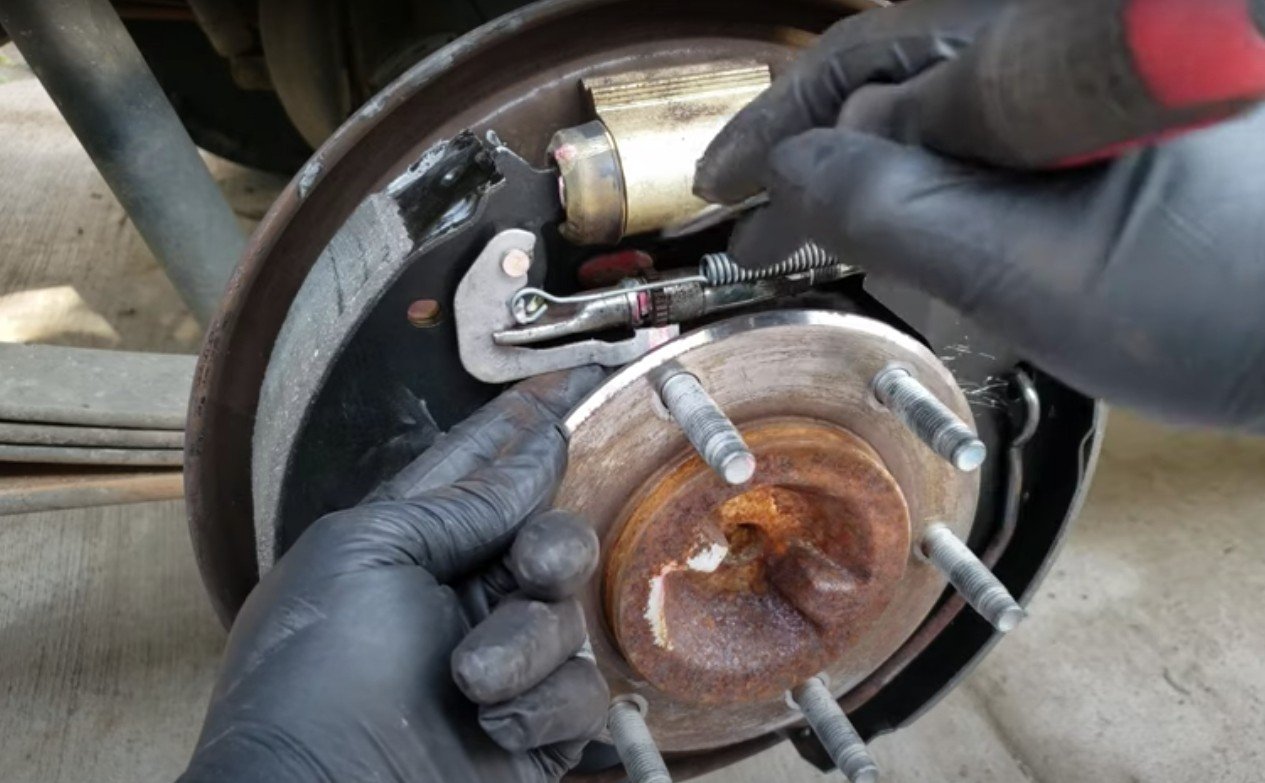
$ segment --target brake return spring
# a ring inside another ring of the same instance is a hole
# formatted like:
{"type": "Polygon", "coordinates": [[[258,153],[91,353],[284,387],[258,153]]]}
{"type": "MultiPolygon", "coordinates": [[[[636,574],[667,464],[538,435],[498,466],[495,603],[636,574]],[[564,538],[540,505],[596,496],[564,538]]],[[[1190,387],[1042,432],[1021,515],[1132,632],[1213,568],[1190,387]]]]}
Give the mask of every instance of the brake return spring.
{"type": "Polygon", "coordinates": [[[761,269],[748,269],[740,266],[725,252],[704,254],[700,262],[700,274],[707,279],[709,285],[715,286],[785,277],[838,265],[840,261],[838,257],[813,242],[807,242],[783,261],[761,269]]]}

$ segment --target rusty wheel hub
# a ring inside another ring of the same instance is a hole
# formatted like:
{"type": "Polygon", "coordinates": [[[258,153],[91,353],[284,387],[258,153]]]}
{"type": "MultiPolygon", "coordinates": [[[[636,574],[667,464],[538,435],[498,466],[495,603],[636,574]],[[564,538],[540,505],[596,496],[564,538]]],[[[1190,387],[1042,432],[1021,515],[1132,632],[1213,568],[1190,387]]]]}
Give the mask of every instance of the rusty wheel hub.
{"type": "Polygon", "coordinates": [[[895,363],[907,368],[966,421],[972,418],[962,392],[937,357],[909,336],[872,319],[833,312],[782,310],[735,318],[700,329],[663,346],[612,376],[570,415],[570,465],[556,503],[588,517],[604,540],[605,570],[584,598],[596,658],[613,690],[645,699],[648,724],[664,750],[695,750],[739,741],[793,723],[799,716],[786,700],[787,690],[815,673],[827,674],[837,695],[860,684],[891,656],[925,618],[946,585],[942,575],[911,550],[929,524],[941,521],[962,536],[970,529],[978,490],[978,473],[961,473],[935,454],[876,401],[870,385],[877,372],[895,363]],[[753,481],[730,487],[703,464],[658,398],[657,385],[667,374],[692,373],[742,432],[758,463],[753,481]]]}
{"type": "Polygon", "coordinates": [[[889,603],[905,569],[909,546],[909,515],[900,487],[871,447],[852,433],[819,421],[793,418],[752,423],[743,433],[760,466],[752,482],[739,488],[726,483],[692,453],[650,480],[646,492],[632,502],[608,561],[606,580],[607,617],[620,649],[630,665],[654,687],[685,700],[703,704],[768,699],[788,690],[842,655],[889,603]]]}

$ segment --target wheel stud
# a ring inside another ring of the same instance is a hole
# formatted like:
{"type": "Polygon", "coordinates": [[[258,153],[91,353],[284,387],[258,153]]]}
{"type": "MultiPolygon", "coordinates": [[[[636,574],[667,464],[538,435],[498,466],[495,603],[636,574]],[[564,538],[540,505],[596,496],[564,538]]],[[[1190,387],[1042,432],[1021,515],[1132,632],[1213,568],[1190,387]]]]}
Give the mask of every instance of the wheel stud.
{"type": "Polygon", "coordinates": [[[659,397],[696,450],[706,463],[729,484],[739,485],[750,481],[756,469],[756,461],[736,427],[705,390],[697,378],[689,373],[679,372],[665,379],[659,386],[659,397]]]}
{"type": "Polygon", "coordinates": [[[630,783],[671,783],[671,776],[646,724],[644,717],[644,703],[635,698],[617,698],[610,706],[608,714],[608,727],[617,752],[624,766],[630,783]]]}
{"type": "Polygon", "coordinates": [[[969,604],[1002,633],[1010,632],[1025,616],[1025,612],[999,580],[949,528],[941,523],[928,528],[922,539],[920,547],[921,553],[941,571],[969,604]]]}
{"type": "Polygon", "coordinates": [[[974,471],[983,463],[987,452],[984,444],[967,425],[906,370],[900,367],[887,367],[876,376],[873,385],[875,395],[882,404],[898,416],[905,425],[936,453],[964,472],[974,471]]]}
{"type": "Polygon", "coordinates": [[[831,694],[824,681],[819,677],[813,677],[794,689],[791,695],[793,700],[833,761],[846,778],[853,783],[877,783],[879,776],[879,770],[866,745],[831,694]]]}

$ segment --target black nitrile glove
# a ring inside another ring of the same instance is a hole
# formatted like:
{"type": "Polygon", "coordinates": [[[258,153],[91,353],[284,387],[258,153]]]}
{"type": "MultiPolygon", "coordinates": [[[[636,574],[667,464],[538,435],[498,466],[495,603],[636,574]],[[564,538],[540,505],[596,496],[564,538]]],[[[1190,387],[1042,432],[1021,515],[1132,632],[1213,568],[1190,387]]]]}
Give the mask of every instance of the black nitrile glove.
{"type": "MultiPolygon", "coordinates": [[[[729,248],[740,264],[759,267],[777,261],[808,238],[875,275],[886,275],[921,288],[1006,338],[1029,360],[1087,394],[1178,422],[1265,431],[1265,118],[1263,110],[1093,168],[1053,173],[1009,172],[948,159],[920,147],[881,139],[884,96],[897,94],[896,87],[854,82],[849,27],[873,16],[963,7],[963,25],[975,25],[979,4],[914,0],[905,6],[844,20],[807,59],[799,84],[831,84],[770,91],[753,114],[741,113],[721,135],[700,165],[700,192],[733,198],[743,192],[729,187],[752,173],[771,196],[771,204],[739,225],[729,248]],[[759,119],[784,115],[794,120],[772,123],[778,135],[749,125],[759,119]],[[838,99],[831,107],[808,97],[834,94],[838,99]],[[775,138],[773,147],[736,141],[775,138]]],[[[895,52],[905,36],[896,23],[885,28],[895,52]]],[[[922,35],[921,20],[912,18],[913,36],[922,35]]]]}
{"type": "Polygon", "coordinates": [[[566,444],[559,420],[601,377],[601,371],[588,368],[529,381],[498,398],[451,432],[364,505],[329,515],[312,526],[254,590],[237,618],[199,742],[183,781],[444,781],[555,781],[578,761],[582,747],[603,728],[609,693],[592,660],[577,656],[586,639],[583,612],[572,596],[597,568],[598,542],[590,526],[562,512],[546,512],[521,523],[550,500],[566,464],[566,444]]]}
{"type": "Polygon", "coordinates": [[[850,16],[830,28],[813,48],[804,53],[789,71],[779,76],[772,86],[745,108],[716,136],[697,168],[694,187],[699,196],[714,203],[735,203],[767,187],[768,153],[780,142],[817,127],[832,127],[837,122],[841,106],[853,90],[868,84],[902,82],[953,56],[968,44],[1008,0],[907,0],[890,7],[878,8],[850,16]]]}

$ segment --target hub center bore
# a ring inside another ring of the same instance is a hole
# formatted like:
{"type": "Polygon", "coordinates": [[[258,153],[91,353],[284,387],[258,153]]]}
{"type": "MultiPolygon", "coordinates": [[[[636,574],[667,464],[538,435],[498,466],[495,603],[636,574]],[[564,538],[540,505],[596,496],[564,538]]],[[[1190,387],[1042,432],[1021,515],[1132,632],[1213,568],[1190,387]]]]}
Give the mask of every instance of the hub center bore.
{"type": "Polygon", "coordinates": [[[758,470],[751,482],[740,487],[729,486],[693,452],[687,452],[649,481],[629,506],[606,571],[607,618],[625,659],[653,686],[683,701],[702,704],[762,700],[783,693],[846,653],[849,646],[888,605],[904,573],[909,549],[909,513],[900,487],[872,448],[854,434],[831,424],[806,418],[787,417],[750,423],[742,434],[757,459],[758,470]]]}

